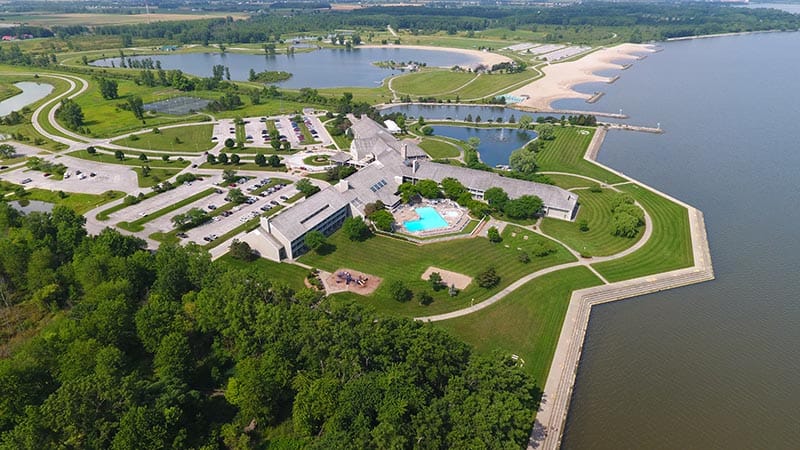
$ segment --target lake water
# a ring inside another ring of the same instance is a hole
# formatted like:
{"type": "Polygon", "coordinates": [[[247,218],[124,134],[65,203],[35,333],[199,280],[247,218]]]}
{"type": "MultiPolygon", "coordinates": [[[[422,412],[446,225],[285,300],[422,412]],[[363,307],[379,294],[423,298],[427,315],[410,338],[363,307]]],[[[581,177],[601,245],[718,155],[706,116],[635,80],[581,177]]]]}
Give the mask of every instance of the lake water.
{"type": "MultiPolygon", "coordinates": [[[[374,87],[380,85],[386,77],[403,73],[398,70],[387,69],[374,66],[373,62],[393,60],[397,62],[410,61],[423,62],[430,66],[452,67],[454,65],[469,65],[479,62],[479,58],[455,52],[401,48],[359,48],[351,50],[337,49],[325,49],[292,55],[275,55],[227,53],[194,53],[159,55],[132,57],[132,59],[141,59],[150,58],[161,61],[162,69],[179,69],[187,73],[205,77],[212,76],[212,66],[221,64],[229,68],[232,80],[247,80],[251,68],[257,72],[266,71],[285,71],[294,75],[288,80],[274,84],[287,88],[311,87],[316,88],[339,87],[374,87]]],[[[93,61],[91,65],[110,67],[112,62],[120,68],[120,57],[93,61]]]]}
{"type": "Polygon", "coordinates": [[[53,86],[47,83],[29,82],[18,82],[13,85],[22,90],[22,92],[1,102],[0,103],[0,117],[4,117],[14,111],[18,111],[26,106],[36,102],[50,94],[53,90],[53,86]]]}
{"type": "Polygon", "coordinates": [[[464,105],[440,104],[399,104],[401,105],[389,106],[381,110],[382,115],[397,112],[405,113],[407,117],[416,118],[421,116],[429,120],[465,120],[469,114],[473,118],[480,116],[484,122],[490,118],[494,120],[501,116],[504,122],[508,122],[513,117],[517,122],[521,116],[527,115],[535,119],[540,115],[498,106],[464,105]]]}
{"type": "Polygon", "coordinates": [[[796,73],[800,73],[800,33],[772,33],[665,43],[665,50],[638,62],[613,85],[604,85],[607,94],[593,107],[611,111],[623,107],[633,123],[652,124],[660,122],[667,132],[662,135],[611,131],[600,153],[601,161],[700,208],[705,214],[716,277],[715,281],[593,308],[563,442],[564,449],[798,449],[800,442],[800,244],[798,229],[800,222],[800,143],[794,122],[800,102],[796,73]],[[749,63],[748,54],[763,63],[749,63]]]}
{"type": "Polygon", "coordinates": [[[490,166],[507,165],[511,152],[522,147],[537,136],[536,132],[511,128],[481,128],[433,125],[434,135],[445,136],[465,141],[472,137],[480,138],[480,144],[478,150],[482,161],[490,166]]]}

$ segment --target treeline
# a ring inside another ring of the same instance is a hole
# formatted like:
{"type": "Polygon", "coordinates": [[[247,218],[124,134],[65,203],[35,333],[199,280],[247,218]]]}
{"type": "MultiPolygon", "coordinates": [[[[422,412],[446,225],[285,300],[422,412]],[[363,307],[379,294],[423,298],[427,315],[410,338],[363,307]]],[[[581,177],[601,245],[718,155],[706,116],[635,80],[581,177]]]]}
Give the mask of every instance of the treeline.
{"type": "MultiPolygon", "coordinates": [[[[115,35],[151,39],[155,38],[186,44],[278,42],[282,36],[291,33],[333,32],[340,28],[384,30],[388,23],[395,29],[405,29],[426,33],[445,31],[451,34],[466,32],[468,36],[487,28],[504,27],[513,31],[519,27],[540,32],[537,27],[545,27],[547,31],[570,28],[579,30],[595,27],[619,28],[624,38],[634,40],[663,39],[671,37],[715,33],[800,28],[800,17],[782,11],[770,9],[747,9],[715,4],[691,3],[669,4],[605,3],[600,2],[550,8],[493,7],[489,6],[456,8],[412,7],[375,7],[349,11],[292,11],[268,12],[243,21],[226,18],[192,21],[94,27],[93,32],[102,35],[115,35]]],[[[82,34],[89,30],[78,28],[71,29],[63,28],[58,31],[60,36],[67,36],[72,32],[82,34]]],[[[558,32],[549,34],[548,40],[558,40],[558,32]]]]}
{"type": "Polygon", "coordinates": [[[505,355],[480,356],[439,328],[406,319],[376,317],[356,303],[326,301],[318,290],[306,289],[295,291],[261,268],[212,262],[207,252],[197,246],[163,246],[156,253],[146,252],[143,240],[106,229],[96,236],[86,236],[84,218],[59,205],[51,212],[22,215],[0,202],[0,284],[5,319],[2,328],[5,356],[0,362],[0,448],[37,449],[63,446],[91,449],[156,448],[340,448],[344,445],[360,448],[518,448],[526,442],[539,393],[531,379],[505,355]],[[32,324],[16,313],[35,310],[44,314],[39,332],[30,332],[32,324]],[[30,333],[25,341],[16,334],[20,332],[30,333]]]}

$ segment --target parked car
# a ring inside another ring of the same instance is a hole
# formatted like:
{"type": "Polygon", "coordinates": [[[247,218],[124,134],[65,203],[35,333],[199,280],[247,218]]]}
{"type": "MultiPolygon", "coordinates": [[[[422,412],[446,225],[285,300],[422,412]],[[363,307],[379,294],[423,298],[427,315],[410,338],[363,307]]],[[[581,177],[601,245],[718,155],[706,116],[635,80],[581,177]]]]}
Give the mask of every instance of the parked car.
{"type": "Polygon", "coordinates": [[[21,181],[21,184],[27,184],[32,182],[32,179],[30,178],[26,178],[21,181]]]}

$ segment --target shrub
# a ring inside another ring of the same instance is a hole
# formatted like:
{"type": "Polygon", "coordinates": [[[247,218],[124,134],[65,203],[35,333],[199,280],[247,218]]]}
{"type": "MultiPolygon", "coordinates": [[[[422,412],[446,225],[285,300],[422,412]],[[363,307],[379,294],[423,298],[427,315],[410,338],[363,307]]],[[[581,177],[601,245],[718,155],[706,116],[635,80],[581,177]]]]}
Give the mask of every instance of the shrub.
{"type": "Polygon", "coordinates": [[[488,229],[487,234],[489,241],[493,243],[498,243],[502,241],[502,238],[497,228],[493,226],[488,229]]]}
{"type": "Polygon", "coordinates": [[[431,273],[428,280],[431,285],[432,289],[435,291],[437,291],[444,287],[443,281],[441,276],[438,272],[434,272],[432,273],[431,273]]]}
{"type": "Polygon", "coordinates": [[[416,296],[420,305],[426,306],[433,302],[433,298],[431,294],[426,291],[421,291],[416,294],[416,296]]]}
{"type": "Polygon", "coordinates": [[[231,244],[229,248],[231,256],[237,259],[245,261],[254,261],[257,257],[248,243],[243,241],[239,241],[238,239],[234,239],[231,244]]]}
{"type": "Polygon", "coordinates": [[[413,296],[413,292],[401,281],[393,281],[389,286],[389,291],[392,298],[393,299],[399,302],[405,302],[411,300],[413,296]]]}
{"type": "Polygon", "coordinates": [[[525,264],[529,263],[531,259],[528,253],[523,251],[518,255],[518,259],[521,263],[525,264]]]}
{"type": "Polygon", "coordinates": [[[589,227],[588,222],[586,219],[581,219],[578,223],[579,230],[582,232],[586,232],[589,231],[589,227]]]}
{"type": "Polygon", "coordinates": [[[499,283],[500,279],[499,274],[498,276],[494,267],[490,267],[477,275],[477,282],[480,287],[486,288],[490,288],[495,286],[499,283]]]}

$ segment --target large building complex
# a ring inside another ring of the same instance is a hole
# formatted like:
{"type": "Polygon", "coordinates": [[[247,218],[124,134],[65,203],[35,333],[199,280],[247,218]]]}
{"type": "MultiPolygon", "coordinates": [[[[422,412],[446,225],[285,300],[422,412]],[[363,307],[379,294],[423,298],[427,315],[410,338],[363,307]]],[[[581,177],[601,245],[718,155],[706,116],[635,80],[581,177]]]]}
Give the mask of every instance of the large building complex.
{"type": "Polygon", "coordinates": [[[427,179],[440,183],[443,179],[451,177],[459,180],[475,198],[482,199],[485,191],[492,187],[503,188],[512,199],[525,195],[536,195],[543,200],[543,211],[546,216],[567,220],[573,220],[577,206],[577,195],[555,186],[503,177],[495,173],[436,163],[429,160],[425,152],[412,140],[398,140],[387,130],[369,118],[354,119],[350,130],[354,137],[349,153],[340,153],[331,158],[338,164],[349,164],[360,168],[356,173],[269,218],[262,218],[260,228],[254,233],[263,237],[257,247],[263,256],[272,260],[293,259],[307,251],[304,240],[309,231],[316,230],[328,235],[338,229],[347,217],[364,215],[364,207],[379,200],[392,209],[401,203],[398,192],[399,184],[427,179]]]}

